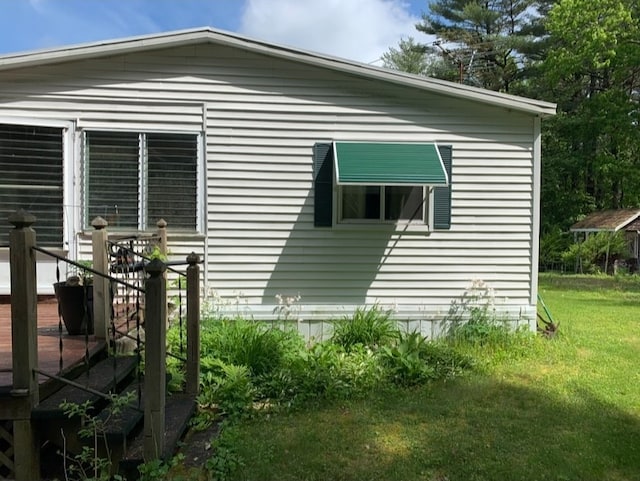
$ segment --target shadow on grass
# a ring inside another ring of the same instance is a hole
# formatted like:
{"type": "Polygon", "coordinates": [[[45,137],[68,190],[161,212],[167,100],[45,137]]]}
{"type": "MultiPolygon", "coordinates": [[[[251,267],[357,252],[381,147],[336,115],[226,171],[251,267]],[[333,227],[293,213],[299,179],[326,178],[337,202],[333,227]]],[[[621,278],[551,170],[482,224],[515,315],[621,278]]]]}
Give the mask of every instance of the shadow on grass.
{"type": "Polygon", "coordinates": [[[358,401],[255,422],[241,431],[240,444],[247,463],[238,479],[300,479],[387,480],[414,479],[447,481],[464,480],[627,480],[640,478],[640,422],[637,418],[600,401],[586,391],[575,391],[562,398],[551,396],[535,389],[495,381],[489,378],[474,378],[433,388],[389,393],[364,401],[358,401]]]}

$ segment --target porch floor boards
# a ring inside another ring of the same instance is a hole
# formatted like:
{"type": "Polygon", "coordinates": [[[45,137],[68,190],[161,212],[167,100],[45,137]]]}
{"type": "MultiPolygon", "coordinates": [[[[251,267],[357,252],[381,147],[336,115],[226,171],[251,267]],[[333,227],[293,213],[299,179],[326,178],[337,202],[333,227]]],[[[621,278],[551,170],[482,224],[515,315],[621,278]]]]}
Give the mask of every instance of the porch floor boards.
{"type": "MultiPolygon", "coordinates": [[[[58,304],[54,297],[39,300],[37,309],[38,325],[38,361],[39,369],[45,372],[56,375],[60,373],[59,364],[60,360],[59,339],[59,330],[58,304]]],[[[0,304],[0,392],[8,392],[12,387],[12,349],[11,326],[11,306],[9,301],[5,299],[0,304]]],[[[97,341],[93,335],[89,336],[88,346],[85,345],[85,335],[69,336],[63,325],[63,333],[62,337],[63,347],[62,357],[63,363],[63,372],[83,362],[85,351],[88,347],[90,356],[104,347],[104,341],[97,341]]],[[[39,382],[41,386],[51,380],[45,376],[39,375],[39,382]]]]}

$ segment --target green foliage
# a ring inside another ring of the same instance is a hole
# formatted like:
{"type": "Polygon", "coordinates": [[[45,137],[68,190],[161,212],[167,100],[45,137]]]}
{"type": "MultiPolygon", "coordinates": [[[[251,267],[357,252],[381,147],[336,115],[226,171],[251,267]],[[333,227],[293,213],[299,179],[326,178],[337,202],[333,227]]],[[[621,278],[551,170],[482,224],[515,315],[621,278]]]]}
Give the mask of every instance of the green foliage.
{"type": "Polygon", "coordinates": [[[564,263],[562,255],[572,243],[572,238],[568,232],[564,232],[557,228],[553,228],[548,232],[540,236],[539,257],[539,266],[541,270],[562,270],[564,263]]]}
{"type": "MultiPolygon", "coordinates": [[[[448,66],[437,56],[432,53],[427,53],[427,48],[423,45],[418,44],[411,36],[407,39],[401,39],[397,48],[391,47],[382,55],[382,59],[384,67],[413,74],[434,76],[434,72],[439,72],[438,78],[442,78],[443,74],[446,75],[442,70],[448,66]]],[[[449,75],[450,78],[458,74],[455,71],[449,75]]]]}
{"type": "Polygon", "coordinates": [[[231,364],[247,367],[253,376],[259,376],[273,372],[280,368],[286,356],[304,347],[304,343],[296,331],[272,327],[267,324],[239,319],[235,320],[223,320],[207,319],[202,321],[201,350],[203,357],[215,357],[227,364],[231,364]]]}
{"type": "Polygon", "coordinates": [[[539,83],[544,89],[544,96],[558,104],[559,115],[545,122],[543,136],[542,219],[544,233],[554,226],[565,230],[581,216],[597,210],[640,206],[640,140],[638,98],[640,79],[635,73],[640,60],[640,50],[636,41],[640,36],[640,13],[635,0],[605,0],[598,2],[587,0],[560,0],[551,11],[547,20],[551,45],[539,83]]]}
{"type": "Polygon", "coordinates": [[[147,257],[152,260],[154,259],[158,259],[164,262],[168,261],[168,255],[161,250],[160,245],[156,244],[155,244],[148,247],[149,251],[146,253],[146,257],[147,257]]]}
{"type": "Polygon", "coordinates": [[[139,481],[157,481],[169,479],[178,481],[178,478],[172,477],[169,478],[169,474],[172,469],[180,464],[184,459],[184,455],[178,454],[168,462],[158,459],[146,462],[138,466],[138,471],[140,475],[139,481]]]}
{"type": "Polygon", "coordinates": [[[211,443],[214,454],[205,462],[205,468],[209,476],[209,481],[225,481],[232,478],[232,475],[245,464],[243,459],[238,453],[238,441],[239,443],[238,433],[233,426],[223,426],[220,436],[211,443]]]}
{"type": "Polygon", "coordinates": [[[166,369],[169,380],[167,389],[172,392],[177,392],[183,389],[185,381],[185,368],[184,363],[179,357],[184,358],[184,351],[186,347],[186,338],[184,332],[180,333],[180,327],[177,323],[169,327],[166,332],[167,348],[167,353],[174,354],[166,356],[166,369]]]}
{"type": "Polygon", "coordinates": [[[616,62],[625,61],[627,56],[634,61],[640,58],[636,45],[634,53],[633,42],[637,42],[639,30],[637,4],[631,0],[600,0],[596,2],[588,0],[560,0],[550,13],[548,23],[549,31],[561,41],[552,51],[548,61],[549,67],[558,70],[558,77],[562,78],[564,72],[577,72],[603,70],[612,67],[616,62]]]}
{"type": "Polygon", "coordinates": [[[339,321],[333,322],[333,333],[331,339],[332,342],[341,346],[348,350],[352,348],[356,345],[362,345],[371,349],[375,349],[386,344],[395,338],[398,334],[398,330],[395,322],[390,319],[391,312],[382,310],[377,304],[367,309],[360,307],[355,312],[352,317],[346,317],[339,321]]]}
{"type": "Polygon", "coordinates": [[[251,407],[254,399],[255,389],[252,383],[250,369],[244,365],[228,364],[217,358],[203,358],[202,363],[202,374],[201,378],[202,390],[198,398],[199,404],[205,406],[215,405],[225,414],[231,417],[237,417],[246,414],[251,407]]]}
{"type": "Polygon", "coordinates": [[[391,379],[395,383],[401,385],[409,386],[423,383],[429,380],[436,378],[435,368],[425,362],[422,356],[423,351],[427,342],[423,336],[416,332],[406,334],[401,334],[397,344],[392,346],[384,346],[382,350],[383,358],[391,379]]]}
{"type": "Polygon", "coordinates": [[[528,337],[530,349],[516,357],[501,357],[503,351],[492,351],[489,345],[469,351],[475,361],[489,367],[451,382],[376,391],[362,399],[326,403],[276,416],[256,418],[236,426],[235,453],[243,457],[245,465],[231,479],[279,480],[283,479],[416,480],[466,481],[471,480],[629,480],[638,478],[638,449],[640,441],[640,386],[637,382],[638,323],[637,302],[640,279],[627,277],[618,282],[611,276],[540,275],[540,290],[555,319],[561,321],[564,329],[552,341],[534,336],[528,337]]]}
{"type": "Polygon", "coordinates": [[[299,395],[302,400],[323,398],[328,399],[341,399],[358,396],[379,385],[383,378],[383,374],[376,355],[371,349],[360,344],[352,344],[348,350],[342,345],[329,342],[316,344],[306,351],[302,353],[296,365],[296,371],[299,381],[299,395]]]}
{"type": "Polygon", "coordinates": [[[567,265],[576,267],[576,271],[582,273],[595,273],[601,270],[606,272],[612,265],[612,260],[616,257],[621,257],[626,258],[629,254],[624,231],[612,232],[601,231],[595,234],[588,236],[585,241],[572,244],[562,255],[562,259],[567,265]]]}
{"type": "Polygon", "coordinates": [[[463,0],[438,0],[429,2],[428,12],[423,14],[422,22],[415,27],[420,31],[436,37],[436,42],[429,50],[440,55],[442,59],[450,65],[449,72],[459,72],[456,79],[468,84],[499,91],[510,92],[521,89],[527,84],[522,80],[528,77],[528,71],[536,59],[540,57],[546,45],[541,19],[550,2],[545,0],[515,0],[508,2],[486,2],[463,0]]]}
{"type": "Polygon", "coordinates": [[[398,341],[394,346],[384,346],[382,350],[383,362],[387,369],[388,376],[396,384],[403,386],[409,386],[421,384],[431,380],[444,379],[455,377],[473,366],[472,360],[468,357],[455,351],[453,347],[445,343],[428,341],[418,332],[400,334],[398,341]]]}
{"type": "Polygon", "coordinates": [[[70,418],[79,418],[81,426],[77,434],[82,438],[90,441],[91,445],[82,447],[80,453],[73,455],[66,452],[66,439],[63,431],[61,432],[64,440],[63,456],[65,461],[65,475],[67,479],[100,481],[121,480],[120,476],[111,477],[110,473],[112,464],[111,454],[105,433],[110,420],[117,415],[133,401],[135,397],[134,392],[123,395],[112,395],[106,410],[108,414],[106,418],[100,418],[92,415],[93,406],[90,401],[80,404],[64,401],[60,406],[66,416],[70,418]],[[99,450],[102,445],[106,454],[102,457],[99,450]]]}
{"type": "MultiPolygon", "coordinates": [[[[513,320],[499,318],[496,314],[495,305],[495,292],[488,284],[480,280],[475,280],[460,298],[452,301],[448,314],[443,322],[448,325],[446,342],[458,352],[474,354],[480,349],[500,358],[518,357],[531,348],[534,335],[526,329],[515,329],[510,324],[513,320]]],[[[466,366],[465,360],[460,359],[461,364],[466,366]]]]}
{"type": "Polygon", "coordinates": [[[451,340],[455,343],[463,343],[482,346],[490,344],[500,344],[510,337],[513,333],[511,329],[504,323],[500,323],[493,319],[477,317],[468,321],[468,322],[453,326],[448,335],[451,340]]]}

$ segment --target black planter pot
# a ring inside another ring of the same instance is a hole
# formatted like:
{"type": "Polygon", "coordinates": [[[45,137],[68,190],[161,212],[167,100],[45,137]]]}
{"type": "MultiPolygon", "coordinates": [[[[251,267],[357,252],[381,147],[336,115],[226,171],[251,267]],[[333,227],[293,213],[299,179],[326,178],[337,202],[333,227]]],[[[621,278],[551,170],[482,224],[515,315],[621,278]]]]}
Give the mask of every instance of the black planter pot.
{"type": "Polygon", "coordinates": [[[67,285],[66,282],[54,283],[54,290],[59,306],[63,321],[69,335],[90,334],[94,334],[93,297],[93,286],[71,285],[67,285]]]}

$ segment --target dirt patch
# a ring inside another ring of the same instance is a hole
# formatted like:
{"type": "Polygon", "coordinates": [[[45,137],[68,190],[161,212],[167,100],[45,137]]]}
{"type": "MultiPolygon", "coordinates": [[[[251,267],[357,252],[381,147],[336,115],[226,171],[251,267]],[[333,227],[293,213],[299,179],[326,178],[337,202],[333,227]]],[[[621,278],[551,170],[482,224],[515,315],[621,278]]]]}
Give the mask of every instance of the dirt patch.
{"type": "Polygon", "coordinates": [[[203,466],[207,459],[214,455],[211,447],[211,443],[213,439],[217,438],[220,432],[221,426],[220,422],[216,422],[204,430],[196,430],[190,429],[185,436],[179,451],[184,457],[183,464],[185,468],[199,468],[203,466]]]}

